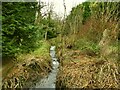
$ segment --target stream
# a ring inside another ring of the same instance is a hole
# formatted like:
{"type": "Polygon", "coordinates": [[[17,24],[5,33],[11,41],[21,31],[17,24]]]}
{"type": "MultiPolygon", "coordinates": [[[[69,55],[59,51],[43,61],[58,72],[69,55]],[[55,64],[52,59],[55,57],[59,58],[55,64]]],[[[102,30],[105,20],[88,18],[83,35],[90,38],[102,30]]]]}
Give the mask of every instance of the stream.
{"type": "Polygon", "coordinates": [[[55,46],[51,46],[50,50],[50,54],[52,62],[52,69],[53,67],[52,71],[48,74],[49,75],[40,80],[40,82],[36,83],[35,89],[36,88],[52,88],[53,89],[54,88],[55,90],[56,86],[55,87],[56,80],[56,76],[58,71],[59,61],[58,63],[57,58],[55,52],[55,46]]]}

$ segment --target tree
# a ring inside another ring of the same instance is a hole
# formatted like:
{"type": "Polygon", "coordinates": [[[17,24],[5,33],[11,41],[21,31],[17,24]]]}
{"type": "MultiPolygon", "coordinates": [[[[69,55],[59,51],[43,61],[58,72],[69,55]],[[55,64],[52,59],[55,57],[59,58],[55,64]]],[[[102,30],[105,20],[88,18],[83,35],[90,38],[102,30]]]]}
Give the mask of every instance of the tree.
{"type": "Polygon", "coordinates": [[[14,56],[18,53],[23,52],[28,52],[34,48],[35,46],[35,42],[36,44],[37,38],[36,39],[38,31],[37,29],[34,25],[35,17],[35,12],[37,8],[37,4],[35,1],[34,3],[28,2],[3,2],[2,7],[2,35],[3,39],[2,43],[3,47],[2,52],[3,50],[3,57],[6,56],[14,56]]]}

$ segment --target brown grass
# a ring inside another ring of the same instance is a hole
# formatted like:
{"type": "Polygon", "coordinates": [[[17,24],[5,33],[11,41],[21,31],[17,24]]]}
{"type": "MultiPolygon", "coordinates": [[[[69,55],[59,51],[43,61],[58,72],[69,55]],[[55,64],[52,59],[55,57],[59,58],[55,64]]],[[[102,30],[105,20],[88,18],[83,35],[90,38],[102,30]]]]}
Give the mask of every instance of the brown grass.
{"type": "Polygon", "coordinates": [[[81,57],[84,55],[79,55],[80,58],[71,59],[75,61],[73,62],[69,59],[71,58],[65,58],[65,60],[63,62],[63,66],[60,67],[60,70],[57,77],[57,83],[56,81],[57,88],[120,88],[120,74],[119,70],[118,66],[119,67],[117,63],[111,60],[107,61],[108,60],[101,60],[97,58],[90,58],[83,56],[85,57],[81,57]]]}
{"type": "Polygon", "coordinates": [[[35,82],[39,79],[43,77],[43,76],[49,74],[47,73],[51,71],[51,66],[50,62],[51,64],[50,60],[44,58],[38,57],[40,58],[32,58],[28,57],[30,58],[21,63],[16,64],[12,69],[2,81],[3,81],[2,89],[3,88],[20,88],[27,87],[27,88],[31,86],[29,85],[34,85],[34,81],[35,82]]]}

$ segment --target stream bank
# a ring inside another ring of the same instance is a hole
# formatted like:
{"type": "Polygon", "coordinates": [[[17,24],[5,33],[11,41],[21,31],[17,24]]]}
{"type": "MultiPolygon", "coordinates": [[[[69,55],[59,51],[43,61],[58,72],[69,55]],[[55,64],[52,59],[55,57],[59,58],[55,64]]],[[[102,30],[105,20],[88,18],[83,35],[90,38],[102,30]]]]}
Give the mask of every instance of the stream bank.
{"type": "Polygon", "coordinates": [[[74,88],[82,88],[95,89],[104,88],[109,89],[109,88],[113,89],[117,89],[120,88],[120,77],[119,64],[116,62],[112,60],[109,60],[101,59],[95,56],[93,57],[92,55],[92,57],[84,53],[84,54],[79,50],[66,50],[63,54],[63,58],[64,58],[62,66],[61,65],[58,73],[57,76],[56,86],[58,90],[61,88],[65,88],[63,89],[66,90],[74,88]]]}
{"type": "Polygon", "coordinates": [[[12,69],[3,80],[3,83],[2,88],[27,88],[34,85],[37,81],[36,80],[40,79],[47,75],[48,75],[48,74],[51,70],[51,64],[50,64],[51,62],[46,59],[46,60],[41,58],[37,59],[39,58],[35,59],[37,58],[32,58],[29,60],[26,61],[28,62],[24,62],[20,64],[14,66],[12,69]]]}
{"type": "Polygon", "coordinates": [[[39,81],[40,82],[36,83],[35,87],[32,88],[51,88],[55,89],[56,87],[55,82],[56,84],[56,77],[58,70],[59,63],[57,58],[56,55],[55,50],[55,46],[51,46],[50,50],[50,54],[52,61],[52,69],[50,73],[39,81]]]}
{"type": "MultiPolygon", "coordinates": [[[[30,87],[35,86],[36,82],[37,82],[42,78],[45,76],[47,76],[50,71],[51,73],[52,67],[51,63],[51,58],[49,54],[50,45],[49,43],[44,41],[43,43],[42,41],[42,46],[32,53],[28,54],[25,55],[25,54],[22,55],[17,58],[18,62],[16,61],[14,64],[14,68],[13,66],[7,74],[6,72],[6,76],[2,79],[2,89],[5,90],[3,89],[14,88],[26,88],[30,87]]],[[[7,71],[3,71],[3,73],[5,72],[7,71]]]]}

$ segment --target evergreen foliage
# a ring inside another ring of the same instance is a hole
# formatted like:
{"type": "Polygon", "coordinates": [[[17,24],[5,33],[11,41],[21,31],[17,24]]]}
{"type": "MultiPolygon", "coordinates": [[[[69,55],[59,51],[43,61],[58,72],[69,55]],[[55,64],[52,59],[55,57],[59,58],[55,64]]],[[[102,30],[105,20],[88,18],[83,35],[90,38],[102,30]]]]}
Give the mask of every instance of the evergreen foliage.
{"type": "Polygon", "coordinates": [[[22,52],[28,52],[34,48],[36,44],[37,38],[38,40],[37,33],[38,35],[38,30],[36,26],[34,24],[36,8],[37,3],[33,3],[27,2],[29,3],[19,2],[4,2],[2,5],[2,25],[3,23],[2,28],[2,39],[3,39],[2,43],[3,49],[2,48],[3,52],[2,50],[3,54],[3,58],[5,56],[15,56],[15,54],[22,52]]]}
{"type": "Polygon", "coordinates": [[[13,57],[17,55],[19,54],[17,53],[27,53],[34,50],[38,47],[40,46],[40,45],[39,41],[45,38],[45,34],[47,30],[47,39],[50,39],[56,37],[57,35],[56,31],[57,31],[58,26],[57,21],[52,19],[51,14],[51,12],[48,12],[49,15],[42,16],[40,11],[45,5],[44,6],[42,2],[40,6],[39,6],[37,2],[3,2],[2,7],[2,42],[3,50],[2,48],[3,56],[4,57],[13,57]],[[37,16],[36,17],[36,12],[39,12],[39,15],[37,16]]]}

